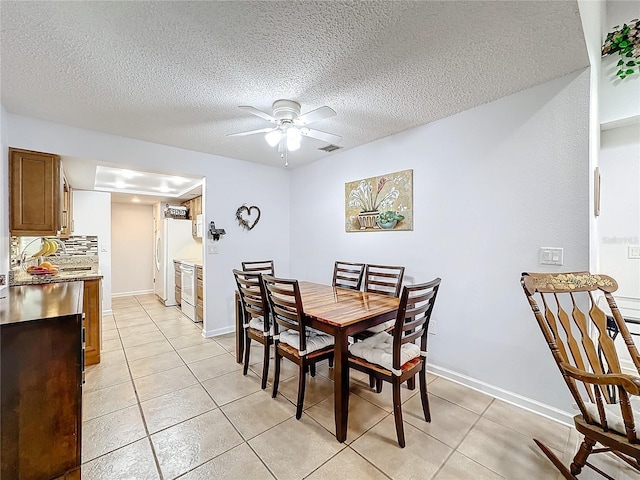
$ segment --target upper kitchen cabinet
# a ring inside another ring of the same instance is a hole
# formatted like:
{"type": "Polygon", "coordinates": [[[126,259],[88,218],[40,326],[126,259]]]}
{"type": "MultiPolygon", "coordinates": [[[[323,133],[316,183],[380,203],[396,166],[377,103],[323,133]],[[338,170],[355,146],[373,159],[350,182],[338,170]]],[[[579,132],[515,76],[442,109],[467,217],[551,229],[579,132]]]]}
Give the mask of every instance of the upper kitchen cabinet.
{"type": "Polygon", "coordinates": [[[10,220],[10,233],[15,236],[26,236],[57,235],[61,229],[63,221],[63,204],[64,198],[63,189],[64,181],[60,157],[54,154],[9,148],[10,220]]]}
{"type": "Polygon", "coordinates": [[[62,197],[62,221],[60,233],[60,238],[68,238],[73,232],[73,190],[67,179],[63,173],[62,182],[63,180],[62,197]]]}
{"type": "Polygon", "coordinates": [[[188,218],[192,220],[192,237],[199,237],[202,235],[198,235],[197,224],[197,216],[202,214],[202,196],[198,196],[186,202],[183,202],[182,205],[187,206],[189,211],[189,215],[188,218]]]}

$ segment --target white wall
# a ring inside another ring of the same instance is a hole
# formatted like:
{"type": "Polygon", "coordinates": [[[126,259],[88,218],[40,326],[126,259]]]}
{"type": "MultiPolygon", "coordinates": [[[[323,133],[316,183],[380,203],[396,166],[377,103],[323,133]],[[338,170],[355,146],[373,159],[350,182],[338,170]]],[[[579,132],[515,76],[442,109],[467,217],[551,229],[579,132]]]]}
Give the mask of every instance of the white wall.
{"type": "MultiPolygon", "coordinates": [[[[595,172],[599,165],[600,151],[600,85],[602,78],[602,60],[601,49],[603,32],[606,28],[606,1],[578,0],[580,14],[590,65],[589,146],[589,191],[594,192],[595,172]]],[[[599,264],[600,253],[599,244],[595,239],[599,238],[599,226],[598,217],[594,214],[595,208],[594,195],[589,195],[589,235],[590,239],[589,270],[593,272],[601,271],[599,264]]]]}
{"type": "Polygon", "coordinates": [[[152,205],[125,203],[111,203],[111,244],[112,294],[117,295],[153,292],[153,258],[154,238],[153,209],[152,205]]]}
{"type": "MultiPolygon", "coordinates": [[[[23,116],[8,114],[8,141],[10,146],[54,153],[65,156],[93,159],[107,164],[123,166],[144,171],[205,177],[204,203],[205,222],[214,220],[219,228],[226,228],[227,234],[218,243],[220,253],[203,255],[206,311],[203,327],[207,336],[234,330],[234,294],[235,286],[231,270],[239,267],[241,260],[271,258],[276,262],[278,274],[289,275],[289,172],[282,168],[275,168],[208,154],[57,124],[23,116]],[[260,223],[250,233],[240,229],[235,219],[235,210],[244,203],[260,206],[262,213],[260,223]]],[[[204,249],[210,240],[203,240],[204,249]]]]}
{"type": "Polygon", "coordinates": [[[111,193],[105,192],[73,190],[73,214],[74,228],[73,235],[98,236],[99,262],[100,272],[103,276],[102,283],[102,310],[104,314],[111,314],[111,291],[112,279],[111,256],[111,193]]]}
{"type": "Polygon", "coordinates": [[[616,295],[636,298],[640,303],[640,259],[628,259],[628,247],[632,245],[640,246],[640,125],[632,125],[627,127],[604,131],[602,135],[602,145],[600,166],[602,179],[601,188],[600,244],[601,254],[601,271],[614,277],[620,286],[616,295]]]}
{"type": "MultiPolygon", "coordinates": [[[[438,332],[430,337],[430,364],[435,370],[515,402],[517,394],[570,413],[571,401],[519,284],[521,271],[574,271],[587,269],[589,252],[588,169],[589,71],[583,71],[566,76],[471,110],[337,155],[291,172],[291,273],[295,277],[322,282],[330,281],[334,260],[404,265],[409,282],[424,282],[440,276],[442,283],[435,311],[438,332]],[[344,232],[344,182],[412,168],[414,172],[414,232],[344,232]],[[545,267],[538,265],[538,249],[543,246],[564,247],[565,264],[561,267],[545,267]]],[[[555,412],[546,410],[549,415],[570,419],[555,412]]]]}

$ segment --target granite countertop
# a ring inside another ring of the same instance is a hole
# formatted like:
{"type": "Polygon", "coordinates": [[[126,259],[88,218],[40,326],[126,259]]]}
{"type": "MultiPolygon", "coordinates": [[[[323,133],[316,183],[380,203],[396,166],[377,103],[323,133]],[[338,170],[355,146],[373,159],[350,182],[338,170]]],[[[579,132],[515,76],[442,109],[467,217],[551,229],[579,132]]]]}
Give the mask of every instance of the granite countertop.
{"type": "Polygon", "coordinates": [[[54,275],[32,275],[21,269],[14,269],[9,282],[10,286],[31,285],[58,283],[101,279],[104,277],[96,270],[60,270],[58,274],[54,275]]]}

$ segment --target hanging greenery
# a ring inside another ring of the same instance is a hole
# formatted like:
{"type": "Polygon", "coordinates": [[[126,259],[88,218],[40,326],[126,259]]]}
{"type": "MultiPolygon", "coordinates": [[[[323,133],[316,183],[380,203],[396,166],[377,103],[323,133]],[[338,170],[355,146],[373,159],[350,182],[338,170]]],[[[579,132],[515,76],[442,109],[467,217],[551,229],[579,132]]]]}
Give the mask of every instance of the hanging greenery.
{"type": "Polygon", "coordinates": [[[640,20],[635,19],[621,27],[615,26],[613,31],[608,34],[602,48],[602,56],[610,55],[617,52],[622,57],[617,64],[618,69],[616,75],[622,79],[632,74],[640,72],[640,20]]]}

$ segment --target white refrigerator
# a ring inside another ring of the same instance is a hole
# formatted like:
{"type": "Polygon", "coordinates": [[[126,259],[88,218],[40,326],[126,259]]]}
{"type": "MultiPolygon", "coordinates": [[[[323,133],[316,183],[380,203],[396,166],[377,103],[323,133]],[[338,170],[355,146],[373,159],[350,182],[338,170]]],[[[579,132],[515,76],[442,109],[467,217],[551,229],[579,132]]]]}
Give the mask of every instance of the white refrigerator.
{"type": "Polygon", "coordinates": [[[175,272],[173,259],[198,258],[202,257],[202,244],[194,239],[192,235],[192,220],[187,220],[168,218],[163,218],[162,209],[158,204],[154,210],[155,229],[154,252],[154,291],[157,297],[167,306],[173,306],[177,304],[175,300],[175,272]]]}

